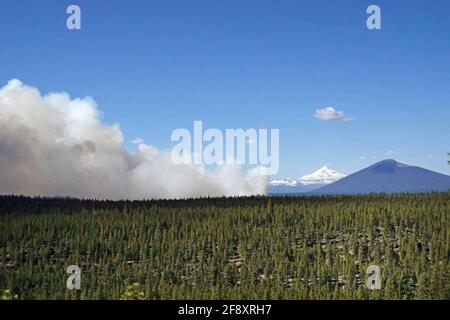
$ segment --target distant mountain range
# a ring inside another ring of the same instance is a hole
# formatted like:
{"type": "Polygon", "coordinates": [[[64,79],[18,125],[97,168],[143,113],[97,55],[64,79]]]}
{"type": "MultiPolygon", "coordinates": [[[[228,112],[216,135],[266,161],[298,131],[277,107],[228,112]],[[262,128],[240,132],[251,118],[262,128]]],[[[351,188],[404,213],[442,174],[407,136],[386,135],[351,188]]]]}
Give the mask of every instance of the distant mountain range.
{"type": "Polygon", "coordinates": [[[323,167],[314,172],[310,174],[297,179],[274,179],[269,182],[269,193],[301,193],[311,191],[319,188],[326,185],[334,182],[346,176],[346,174],[336,171],[331,169],[324,165],[323,167]]]}
{"type": "Polygon", "coordinates": [[[448,191],[450,188],[450,176],[449,176],[416,166],[412,166],[393,159],[388,159],[376,163],[368,167],[347,176],[325,167],[320,169],[314,173],[296,180],[289,179],[283,180],[274,180],[270,181],[269,190],[269,194],[286,194],[290,193],[319,194],[364,194],[376,192],[392,193],[407,192],[417,192],[448,191]],[[310,177],[305,182],[311,181],[318,182],[311,184],[305,184],[302,179],[306,177],[310,177]],[[329,174],[329,179],[325,178],[321,180],[320,177],[325,177],[329,174]]]}

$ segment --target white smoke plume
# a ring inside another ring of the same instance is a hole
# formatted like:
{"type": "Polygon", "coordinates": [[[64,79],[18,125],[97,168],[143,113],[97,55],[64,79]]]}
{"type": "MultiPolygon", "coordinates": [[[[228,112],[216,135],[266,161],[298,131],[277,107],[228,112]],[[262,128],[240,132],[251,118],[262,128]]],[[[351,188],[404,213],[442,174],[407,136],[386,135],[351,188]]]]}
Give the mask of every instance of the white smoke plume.
{"type": "Polygon", "coordinates": [[[94,100],[90,98],[78,99],[71,99],[67,93],[51,93],[43,96],[36,88],[25,85],[18,80],[10,80],[7,85],[0,89],[0,194],[16,194],[50,196],[64,196],[103,199],[138,199],[183,198],[206,196],[227,196],[265,194],[266,178],[255,170],[245,172],[237,165],[222,165],[211,171],[200,165],[175,165],[171,160],[170,151],[160,151],[149,145],[139,143],[137,153],[130,153],[123,147],[124,137],[118,125],[108,125],[102,122],[101,116],[94,100]]]}

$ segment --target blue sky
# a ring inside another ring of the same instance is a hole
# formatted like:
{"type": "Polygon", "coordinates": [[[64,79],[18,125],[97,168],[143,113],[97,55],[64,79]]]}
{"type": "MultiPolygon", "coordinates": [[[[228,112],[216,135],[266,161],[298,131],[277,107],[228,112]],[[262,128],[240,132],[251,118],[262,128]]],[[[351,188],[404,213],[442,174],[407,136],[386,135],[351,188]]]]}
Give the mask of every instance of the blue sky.
{"type": "Polygon", "coordinates": [[[130,150],[136,147],[128,142],[138,137],[161,149],[171,147],[170,134],[176,128],[192,128],[194,120],[202,120],[206,128],[280,128],[280,177],[295,177],[307,174],[325,164],[349,174],[381,159],[393,158],[448,174],[450,102],[450,1],[375,0],[321,1],[157,1],[43,0],[37,1],[3,0],[0,7],[0,87],[13,77],[44,92],[67,91],[73,97],[93,96],[102,112],[107,123],[119,122],[130,150]],[[313,116],[316,109],[326,107],[344,111],[353,121],[319,121],[313,116]],[[66,29],[66,9],[69,4],[78,4],[82,11],[82,30],[70,31],[66,29]],[[366,29],[366,9],[369,4],[380,5],[382,13],[382,29],[374,31],[366,29]]]}

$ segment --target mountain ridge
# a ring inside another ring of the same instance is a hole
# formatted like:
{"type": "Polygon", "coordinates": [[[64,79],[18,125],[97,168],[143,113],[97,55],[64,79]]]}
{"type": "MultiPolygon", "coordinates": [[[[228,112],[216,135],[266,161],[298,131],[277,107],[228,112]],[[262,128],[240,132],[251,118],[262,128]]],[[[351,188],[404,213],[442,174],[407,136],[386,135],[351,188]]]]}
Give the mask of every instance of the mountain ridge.
{"type": "Polygon", "coordinates": [[[346,176],[346,174],[339,172],[329,168],[326,165],[310,174],[308,174],[296,179],[292,178],[280,179],[274,179],[269,182],[269,193],[275,194],[276,193],[296,193],[307,192],[318,188],[325,185],[336,181],[346,176]]]}
{"type": "Polygon", "coordinates": [[[420,167],[407,164],[394,159],[386,159],[373,164],[330,184],[318,188],[308,193],[313,194],[352,194],[385,193],[418,192],[447,191],[450,189],[450,176],[445,175],[431,170],[420,167]]]}

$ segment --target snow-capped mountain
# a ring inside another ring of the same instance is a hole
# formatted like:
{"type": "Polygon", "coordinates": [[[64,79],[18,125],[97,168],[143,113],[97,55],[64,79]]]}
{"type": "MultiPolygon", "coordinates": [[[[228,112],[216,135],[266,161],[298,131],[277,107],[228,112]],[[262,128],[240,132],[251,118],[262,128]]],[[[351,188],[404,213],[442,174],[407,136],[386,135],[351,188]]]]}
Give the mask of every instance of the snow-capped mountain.
{"type": "Polygon", "coordinates": [[[346,176],[346,174],[339,172],[336,171],[331,169],[326,166],[323,166],[323,167],[316,171],[308,175],[301,177],[298,181],[305,185],[317,184],[321,184],[323,185],[332,183],[346,176]]]}
{"type": "Polygon", "coordinates": [[[376,163],[366,168],[349,175],[344,174],[333,170],[325,166],[311,174],[302,177],[298,179],[280,179],[269,181],[269,194],[293,194],[297,193],[312,194],[362,194],[376,192],[392,193],[403,192],[421,192],[444,191],[450,190],[450,176],[435,172],[419,167],[411,165],[392,159],[388,159],[376,163]]]}
{"type": "Polygon", "coordinates": [[[276,186],[284,185],[287,186],[296,186],[299,182],[298,180],[292,179],[274,179],[269,182],[271,184],[269,185],[276,186]]]}
{"type": "Polygon", "coordinates": [[[326,166],[324,166],[316,171],[312,173],[297,179],[288,178],[286,179],[274,179],[269,182],[269,194],[292,193],[298,193],[311,191],[318,188],[334,182],[346,176],[345,174],[331,169],[326,166]]]}

